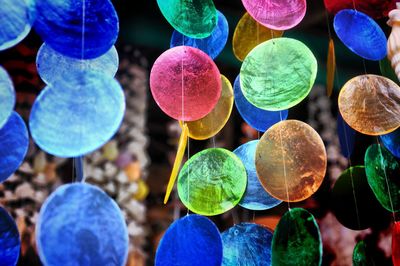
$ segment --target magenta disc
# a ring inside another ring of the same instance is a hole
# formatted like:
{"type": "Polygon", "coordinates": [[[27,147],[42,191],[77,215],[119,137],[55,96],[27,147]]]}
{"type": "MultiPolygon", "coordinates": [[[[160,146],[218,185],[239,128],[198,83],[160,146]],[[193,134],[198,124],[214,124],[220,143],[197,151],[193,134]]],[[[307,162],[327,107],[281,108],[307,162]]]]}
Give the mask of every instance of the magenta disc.
{"type": "Polygon", "coordinates": [[[170,49],[163,53],[155,62],[152,68],[150,76],[150,87],[153,97],[159,106],[166,114],[175,119],[186,121],[193,121],[202,118],[212,111],[219,99],[222,87],[220,73],[217,67],[213,61],[207,54],[196,48],[185,46],[179,46],[170,49]]]}
{"type": "Polygon", "coordinates": [[[307,6],[306,0],[242,0],[243,5],[250,15],[257,21],[263,25],[271,29],[278,30],[286,30],[294,27],[301,22],[305,15],[307,6]]]}

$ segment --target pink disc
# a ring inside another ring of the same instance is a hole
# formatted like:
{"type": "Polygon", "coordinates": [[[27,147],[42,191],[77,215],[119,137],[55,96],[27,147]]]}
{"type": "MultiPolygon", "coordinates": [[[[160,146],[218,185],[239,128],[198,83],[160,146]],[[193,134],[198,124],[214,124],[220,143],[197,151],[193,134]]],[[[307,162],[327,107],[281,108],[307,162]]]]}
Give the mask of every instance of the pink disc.
{"type": "Polygon", "coordinates": [[[307,6],[306,0],[242,0],[243,5],[250,15],[257,21],[263,25],[271,29],[278,30],[286,30],[292,28],[301,22],[305,15],[307,6]]]}
{"type": "Polygon", "coordinates": [[[179,46],[170,49],[163,53],[155,62],[152,68],[150,76],[150,87],[153,97],[161,109],[168,115],[174,119],[186,121],[192,121],[200,119],[210,113],[217,103],[221,94],[222,85],[219,70],[213,61],[207,54],[196,48],[185,46],[179,46]]]}

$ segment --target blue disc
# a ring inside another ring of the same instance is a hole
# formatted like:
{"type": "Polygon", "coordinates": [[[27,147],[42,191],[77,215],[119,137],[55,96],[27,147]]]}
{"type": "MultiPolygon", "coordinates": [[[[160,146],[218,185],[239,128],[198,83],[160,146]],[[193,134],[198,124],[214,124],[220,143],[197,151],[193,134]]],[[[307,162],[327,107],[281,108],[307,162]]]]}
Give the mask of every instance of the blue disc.
{"type": "Polygon", "coordinates": [[[11,216],[10,216],[6,210],[0,207],[0,265],[9,266],[16,265],[19,257],[20,251],[20,238],[19,234],[18,229],[15,222],[11,216]]]}
{"type": "Polygon", "coordinates": [[[264,227],[253,223],[241,223],[230,228],[226,231],[222,233],[223,249],[223,259],[222,264],[223,266],[242,265],[246,265],[271,266],[271,249],[273,234],[271,231],[264,227]]]}
{"type": "Polygon", "coordinates": [[[238,75],[234,83],[234,92],[235,104],[240,114],[246,123],[258,131],[265,132],[268,128],[282,120],[286,120],[288,116],[288,110],[276,111],[269,111],[258,108],[250,103],[244,96],[241,89],[240,82],[240,75],[238,75]]]}
{"type": "Polygon", "coordinates": [[[384,145],[395,157],[400,158],[400,129],[398,129],[388,134],[379,136],[380,139],[384,145]]]}
{"type": "Polygon", "coordinates": [[[58,79],[63,78],[67,75],[77,75],[83,71],[89,71],[98,72],[109,77],[114,77],[118,69],[119,60],[117,51],[114,46],[106,53],[94,59],[89,59],[83,60],[66,56],[57,52],[48,45],[45,42],[40,48],[38,52],[36,62],[39,75],[45,83],[50,84],[58,79]]]}
{"type": "Polygon", "coordinates": [[[87,265],[111,265],[120,266],[125,265],[128,253],[128,233],[126,224],[121,211],[116,203],[105,193],[97,187],[84,183],[74,183],[61,186],[48,197],[41,208],[39,218],[36,227],[36,241],[40,257],[44,265],[48,266],[87,265]]]}
{"type": "Polygon", "coordinates": [[[0,129],[6,123],[8,119],[11,114],[15,104],[15,93],[13,85],[11,80],[8,74],[5,69],[0,66],[0,129]]]}
{"type": "Polygon", "coordinates": [[[198,215],[187,215],[171,224],[170,226],[162,238],[157,249],[155,261],[155,266],[173,266],[177,265],[184,266],[217,266],[221,265],[222,257],[222,241],[218,229],[212,221],[205,217],[198,215]]]}
{"type": "Polygon", "coordinates": [[[229,26],[227,21],[225,17],[221,12],[217,10],[218,20],[217,24],[209,37],[199,39],[188,37],[175,30],[174,31],[170,43],[170,48],[183,45],[197,48],[201,50],[207,54],[213,59],[214,59],[221,53],[225,46],[227,42],[229,33],[229,26]]]}
{"type": "Polygon", "coordinates": [[[343,119],[340,113],[341,112],[338,112],[337,125],[338,134],[341,151],[342,155],[347,158],[351,158],[350,157],[353,152],[355,143],[356,131],[349,126],[343,119]]]}
{"type": "Polygon", "coordinates": [[[336,14],[334,21],[334,30],[341,41],[354,53],[366,59],[375,61],[383,59],[387,54],[387,40],[385,34],[377,23],[371,18],[362,12],[351,9],[344,9],[336,14]]]}
{"type": "Polygon", "coordinates": [[[29,137],[27,129],[25,123],[18,113],[13,112],[4,126],[0,130],[0,182],[2,182],[12,175],[19,167],[23,161],[27,152],[29,144],[29,137]]]}
{"type": "Polygon", "coordinates": [[[115,79],[93,72],[86,72],[79,75],[67,76],[48,86],[42,91],[35,101],[31,111],[29,124],[32,137],[41,149],[53,155],[61,157],[75,157],[83,155],[93,151],[106,143],[117,131],[122,121],[125,109],[125,100],[123,92],[119,84],[115,79]]]}
{"type": "Polygon", "coordinates": [[[67,0],[42,0],[36,2],[37,14],[37,18],[34,25],[36,31],[48,45],[58,52],[71,57],[88,59],[98,57],[104,54],[113,46],[117,39],[119,28],[118,16],[112,4],[109,0],[87,0],[83,1],[67,0]]]}
{"type": "Polygon", "coordinates": [[[255,140],[246,143],[240,146],[233,151],[241,160],[246,168],[247,176],[247,185],[245,193],[243,197],[239,203],[239,205],[247,209],[254,210],[264,210],[272,208],[276,206],[283,201],[276,199],[269,194],[265,190],[260,183],[257,175],[255,163],[256,148],[259,141],[255,140]]]}
{"type": "Polygon", "coordinates": [[[17,44],[21,41],[27,36],[30,31],[36,15],[34,6],[34,2],[31,0],[2,0],[1,4],[0,13],[0,51],[7,49],[17,44]]]}

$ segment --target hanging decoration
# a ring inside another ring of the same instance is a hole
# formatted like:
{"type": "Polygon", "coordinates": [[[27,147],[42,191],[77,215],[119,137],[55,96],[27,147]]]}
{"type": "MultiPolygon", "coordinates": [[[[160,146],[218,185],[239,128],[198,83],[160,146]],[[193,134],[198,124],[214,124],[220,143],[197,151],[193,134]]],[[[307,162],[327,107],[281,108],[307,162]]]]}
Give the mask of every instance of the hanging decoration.
{"type": "Polygon", "coordinates": [[[0,261],[2,265],[17,265],[18,259],[20,254],[21,242],[20,237],[17,226],[12,217],[8,214],[6,210],[0,207],[0,261]]]}
{"type": "Polygon", "coordinates": [[[350,158],[353,152],[355,143],[356,133],[343,119],[340,113],[341,112],[338,112],[337,117],[337,131],[342,155],[347,158],[350,158]]]}
{"type": "Polygon", "coordinates": [[[400,158],[400,129],[396,129],[396,130],[388,134],[382,135],[379,136],[379,138],[382,143],[396,158],[400,158]]]}
{"type": "Polygon", "coordinates": [[[371,17],[375,19],[379,19],[387,16],[390,10],[396,7],[395,6],[396,0],[324,0],[325,7],[330,14],[335,14],[344,9],[349,9],[353,8],[366,14],[371,17]]]}
{"type": "Polygon", "coordinates": [[[394,222],[394,224],[392,230],[392,259],[393,265],[399,265],[400,261],[400,222],[394,222]]]}
{"type": "Polygon", "coordinates": [[[335,78],[336,64],[335,49],[334,42],[332,38],[330,38],[328,47],[327,66],[327,81],[326,88],[328,97],[331,97],[334,87],[334,80],[335,78]]]}
{"type": "Polygon", "coordinates": [[[399,26],[400,18],[400,3],[396,3],[397,9],[392,10],[389,14],[389,20],[387,24],[392,27],[392,30],[387,43],[388,58],[390,61],[393,69],[398,79],[400,78],[400,60],[398,50],[399,52],[399,46],[400,30],[399,26]]]}
{"type": "Polygon", "coordinates": [[[354,248],[353,255],[353,265],[356,266],[374,265],[375,264],[368,249],[366,243],[363,241],[359,241],[354,248]]]}
{"type": "Polygon", "coordinates": [[[383,76],[390,79],[399,85],[399,80],[394,70],[391,65],[391,63],[386,56],[385,58],[379,61],[379,66],[382,77],[383,76]]]}
{"type": "Polygon", "coordinates": [[[0,89],[1,87],[0,94],[0,129],[6,123],[8,119],[11,114],[15,104],[15,97],[16,99],[14,88],[11,80],[8,74],[4,68],[0,66],[0,89]]]}

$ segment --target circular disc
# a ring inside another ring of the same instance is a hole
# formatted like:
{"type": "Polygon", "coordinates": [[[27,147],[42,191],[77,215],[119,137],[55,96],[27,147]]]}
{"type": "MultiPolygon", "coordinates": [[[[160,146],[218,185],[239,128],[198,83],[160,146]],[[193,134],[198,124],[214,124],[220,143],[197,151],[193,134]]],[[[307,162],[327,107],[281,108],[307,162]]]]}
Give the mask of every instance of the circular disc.
{"type": "Polygon", "coordinates": [[[114,77],[118,69],[119,60],[117,51],[114,45],[107,53],[97,58],[93,59],[82,60],[66,56],[57,52],[44,42],[38,52],[36,62],[39,75],[45,83],[50,84],[58,79],[63,78],[67,75],[77,75],[83,71],[91,71],[100,72],[98,73],[110,77],[114,77]]]}
{"type": "Polygon", "coordinates": [[[67,76],[48,86],[40,93],[33,106],[31,111],[29,124],[32,136],[35,142],[45,151],[53,155],[61,157],[76,157],[90,152],[98,148],[107,142],[115,133],[118,129],[122,121],[125,109],[125,100],[123,92],[118,82],[112,78],[93,72],[84,72],[83,74],[71,76],[67,76]]]}
{"type": "Polygon", "coordinates": [[[280,37],[283,35],[283,31],[277,30],[273,30],[265,27],[257,22],[246,12],[239,21],[235,29],[232,42],[234,55],[241,61],[243,61],[250,51],[255,47],[261,43],[271,39],[280,37]]]}
{"type": "Polygon", "coordinates": [[[387,55],[387,40],[385,34],[377,23],[372,19],[363,13],[352,9],[345,9],[336,14],[334,21],[334,29],[340,40],[352,51],[356,54],[368,60],[381,60],[387,55]]]}
{"type": "Polygon", "coordinates": [[[247,178],[246,175],[246,170],[243,164],[237,156],[228,150],[220,148],[210,148],[197,153],[186,162],[180,172],[177,185],[179,197],[185,206],[193,212],[203,215],[211,216],[221,214],[231,209],[238,204],[246,189],[247,178]]]}
{"type": "Polygon", "coordinates": [[[257,175],[255,162],[256,150],[257,145],[259,142],[258,140],[254,140],[246,143],[238,147],[234,152],[241,160],[246,168],[247,176],[247,184],[246,191],[244,195],[239,204],[241,206],[247,209],[254,210],[264,210],[272,208],[276,206],[281,203],[281,200],[276,199],[266,192],[260,183],[257,175]]]}
{"type": "Polygon", "coordinates": [[[286,30],[294,27],[301,22],[304,17],[306,12],[307,4],[305,0],[242,0],[243,5],[249,14],[257,21],[263,25],[269,28],[277,30],[286,30]]]}
{"type": "Polygon", "coordinates": [[[187,121],[193,121],[204,117],[216,106],[221,94],[221,79],[219,71],[212,59],[208,55],[196,48],[185,46],[178,46],[170,49],[163,53],[155,62],[152,68],[150,76],[150,88],[154,99],[162,110],[171,117],[178,120],[187,121]]]}
{"type": "Polygon", "coordinates": [[[117,39],[119,28],[118,16],[110,0],[87,0],[83,1],[67,0],[42,0],[36,2],[37,16],[34,27],[36,32],[40,35],[45,42],[58,52],[65,55],[76,58],[83,58],[87,59],[99,57],[105,53],[113,46],[117,39]]]}
{"type": "Polygon", "coordinates": [[[18,260],[20,253],[20,248],[21,244],[20,241],[20,237],[16,223],[6,210],[0,207],[0,259],[1,265],[17,265],[18,260]]]}
{"type": "Polygon", "coordinates": [[[344,85],[339,94],[338,104],[341,115],[348,125],[357,131],[369,135],[380,135],[390,133],[400,126],[400,87],[392,81],[384,77],[373,75],[361,75],[350,80],[344,85]]]}
{"type": "Polygon", "coordinates": [[[21,117],[15,112],[13,112],[4,126],[0,130],[0,182],[4,181],[12,175],[19,167],[23,161],[27,152],[29,144],[29,137],[27,129],[25,123],[21,117]]]}
{"type": "Polygon", "coordinates": [[[4,68],[0,66],[0,130],[7,121],[8,119],[11,114],[15,104],[15,93],[13,85],[11,80],[8,74],[4,68]]]}
{"type": "Polygon", "coordinates": [[[265,227],[251,223],[240,223],[230,228],[221,234],[223,245],[223,257],[222,264],[223,266],[242,265],[246,265],[271,266],[271,248],[273,233],[265,227]]]}
{"type": "Polygon", "coordinates": [[[277,38],[264,42],[253,49],[245,59],[242,65],[240,73],[240,78],[242,91],[247,100],[254,105],[259,108],[272,111],[283,110],[294,106],[302,101],[309,93],[315,81],[317,72],[317,61],[313,54],[306,45],[301,42],[294,39],[286,38],[277,38]]]}
{"type": "Polygon", "coordinates": [[[214,59],[221,53],[225,46],[227,42],[229,33],[229,26],[227,21],[225,17],[222,13],[218,11],[218,22],[216,26],[209,37],[203,38],[201,39],[188,37],[175,30],[173,33],[170,44],[170,47],[183,46],[183,45],[197,48],[201,50],[207,54],[213,59],[214,59]]]}
{"type": "Polygon", "coordinates": [[[335,14],[340,11],[344,9],[353,9],[355,5],[357,10],[367,14],[372,17],[376,19],[382,18],[388,16],[389,11],[396,8],[396,0],[324,0],[325,7],[329,13],[335,14]]]}
{"type": "Polygon", "coordinates": [[[293,208],[284,214],[278,224],[274,232],[272,243],[272,265],[321,265],[322,261],[322,241],[318,225],[313,215],[306,210],[301,208],[293,208]]]}
{"type": "Polygon", "coordinates": [[[288,110],[276,111],[269,111],[258,108],[250,103],[244,96],[241,89],[240,82],[240,75],[238,75],[234,83],[234,88],[235,104],[238,111],[245,122],[258,131],[265,132],[268,128],[282,120],[286,120],[288,116],[288,110]]]}
{"type": "Polygon", "coordinates": [[[354,248],[352,258],[353,266],[364,266],[375,265],[375,260],[379,261],[379,256],[378,258],[374,258],[374,250],[369,249],[367,245],[364,241],[359,241],[354,248]]]}
{"type": "Polygon", "coordinates": [[[392,230],[392,257],[393,265],[399,265],[400,263],[400,222],[397,221],[396,223],[395,221],[392,230]]]}
{"type": "Polygon", "coordinates": [[[189,130],[189,136],[193,139],[200,140],[204,140],[210,138],[214,136],[224,127],[228,120],[231,114],[234,99],[232,86],[229,81],[225,76],[221,75],[222,89],[221,95],[216,106],[214,108],[209,114],[199,120],[188,122],[186,122],[189,130]]]}
{"type": "Polygon", "coordinates": [[[388,134],[383,135],[379,136],[380,139],[384,145],[396,158],[400,158],[400,129],[398,129],[388,134]]]}
{"type": "Polygon", "coordinates": [[[175,0],[157,0],[158,5],[163,15],[172,26],[176,30],[189,37],[196,38],[204,38],[210,36],[217,23],[218,17],[216,8],[212,0],[193,1],[175,0]]]}
{"type": "Polygon", "coordinates": [[[257,146],[256,155],[256,167],[258,176],[262,185],[272,196],[278,199],[289,202],[297,202],[306,199],[316,192],[324,178],[327,166],[327,157],[324,144],[321,138],[315,130],[304,122],[293,120],[288,120],[277,123],[265,132],[257,146]]]}
{"type": "Polygon", "coordinates": [[[126,224],[121,211],[116,203],[105,193],[97,187],[84,183],[75,183],[61,186],[48,197],[41,208],[38,222],[36,226],[36,241],[40,257],[43,263],[48,266],[58,265],[109,265],[124,266],[127,259],[128,251],[128,233],[126,224]]]}
{"type": "Polygon", "coordinates": [[[208,266],[217,266],[221,265],[222,257],[222,242],[220,234],[214,223],[205,217],[198,215],[188,215],[175,221],[168,229],[161,240],[157,249],[155,261],[155,266],[174,266],[176,265],[187,266],[191,265],[196,266],[210,265],[208,266]]]}

